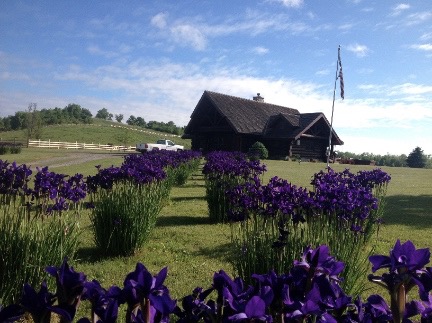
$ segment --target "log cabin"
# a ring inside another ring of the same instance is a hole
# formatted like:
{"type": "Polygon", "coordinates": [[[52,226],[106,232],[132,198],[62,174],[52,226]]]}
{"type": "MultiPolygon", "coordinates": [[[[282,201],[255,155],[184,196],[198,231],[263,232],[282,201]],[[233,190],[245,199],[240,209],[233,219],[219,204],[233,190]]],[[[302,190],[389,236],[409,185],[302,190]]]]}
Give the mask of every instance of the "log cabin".
{"type": "Polygon", "coordinates": [[[188,124],[185,128],[182,138],[191,140],[192,150],[200,150],[204,153],[215,150],[236,151],[247,152],[252,145],[258,141],[264,144],[269,153],[269,158],[278,159],[297,157],[303,160],[313,160],[326,161],[328,151],[331,155],[335,145],[344,145],[342,141],[332,128],[331,148],[329,149],[330,124],[324,114],[320,112],[312,113],[301,113],[295,109],[264,102],[264,98],[259,93],[251,99],[247,99],[209,91],[204,91],[191,116],[188,124]]]}

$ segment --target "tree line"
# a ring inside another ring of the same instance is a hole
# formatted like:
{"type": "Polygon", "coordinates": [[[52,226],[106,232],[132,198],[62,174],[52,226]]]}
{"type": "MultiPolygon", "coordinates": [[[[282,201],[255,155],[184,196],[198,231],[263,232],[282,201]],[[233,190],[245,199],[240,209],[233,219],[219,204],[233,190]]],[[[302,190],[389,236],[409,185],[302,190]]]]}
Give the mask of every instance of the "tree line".
{"type": "MultiPolygon", "coordinates": [[[[164,132],[172,134],[180,135],[183,133],[184,127],[179,127],[175,125],[173,121],[165,122],[154,121],[150,121],[146,122],[144,118],[139,116],[137,117],[131,115],[126,122],[128,125],[150,129],[157,131],[164,132]]],[[[114,115],[104,108],[96,112],[97,113],[95,117],[100,119],[113,121],[113,117],[117,122],[121,123],[124,118],[124,114],[116,114],[114,115]]]]}
{"type": "MultiPolygon", "coordinates": [[[[36,103],[30,103],[26,111],[19,111],[12,115],[5,117],[0,117],[0,131],[22,130],[26,131],[27,138],[31,138],[40,139],[43,126],[66,124],[89,124],[93,123],[93,116],[89,109],[83,108],[77,104],[70,104],[63,108],[44,109],[38,110],[36,103]]],[[[145,122],[144,118],[132,116],[125,122],[130,125],[136,126],[179,135],[183,133],[184,127],[178,127],[172,121],[166,122],[153,121],[145,122]]],[[[112,114],[105,107],[97,111],[95,118],[113,121],[113,117],[117,122],[121,123],[124,118],[123,114],[112,114]]]]}
{"type": "Polygon", "coordinates": [[[389,154],[383,155],[368,153],[357,154],[349,152],[337,152],[337,157],[344,159],[349,159],[349,158],[365,160],[371,160],[375,161],[377,166],[403,167],[420,168],[432,168],[432,155],[426,155],[420,147],[416,147],[408,156],[404,154],[398,155],[393,155],[389,154]]]}

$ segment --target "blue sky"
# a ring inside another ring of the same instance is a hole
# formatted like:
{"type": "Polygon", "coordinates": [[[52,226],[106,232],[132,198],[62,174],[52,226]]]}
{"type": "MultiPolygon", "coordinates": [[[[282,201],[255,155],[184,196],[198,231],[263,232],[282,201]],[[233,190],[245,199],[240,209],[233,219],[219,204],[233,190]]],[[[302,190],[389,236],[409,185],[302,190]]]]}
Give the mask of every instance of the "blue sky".
{"type": "Polygon", "coordinates": [[[338,87],[335,104],[334,127],[345,144],[341,151],[401,154],[408,154],[418,145],[428,154],[432,154],[432,1],[354,0],[254,0],[110,1],[59,0],[29,1],[0,1],[0,116],[7,116],[26,109],[30,102],[36,102],[39,109],[65,106],[74,102],[95,113],[104,107],[114,114],[141,116],[147,121],[172,121],[180,126],[186,125],[204,89],[250,99],[259,92],[267,102],[295,108],[302,112],[323,112],[330,121],[337,57],[337,49],[340,44],[345,84],[345,101],[340,99],[338,87]]]}

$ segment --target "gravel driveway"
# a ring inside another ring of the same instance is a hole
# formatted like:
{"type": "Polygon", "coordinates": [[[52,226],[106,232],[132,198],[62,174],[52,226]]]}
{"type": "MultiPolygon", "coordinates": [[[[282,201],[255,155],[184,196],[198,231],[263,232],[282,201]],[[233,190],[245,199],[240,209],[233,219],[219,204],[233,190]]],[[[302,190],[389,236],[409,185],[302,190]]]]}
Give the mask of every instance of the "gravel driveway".
{"type": "Polygon", "coordinates": [[[66,152],[63,156],[55,157],[47,157],[47,159],[40,159],[36,161],[25,163],[33,168],[42,167],[48,166],[51,170],[51,168],[61,167],[79,164],[97,160],[111,158],[115,157],[119,157],[119,161],[122,161],[122,157],[131,153],[118,153],[120,152],[112,153],[102,153],[80,152],[66,152]]]}

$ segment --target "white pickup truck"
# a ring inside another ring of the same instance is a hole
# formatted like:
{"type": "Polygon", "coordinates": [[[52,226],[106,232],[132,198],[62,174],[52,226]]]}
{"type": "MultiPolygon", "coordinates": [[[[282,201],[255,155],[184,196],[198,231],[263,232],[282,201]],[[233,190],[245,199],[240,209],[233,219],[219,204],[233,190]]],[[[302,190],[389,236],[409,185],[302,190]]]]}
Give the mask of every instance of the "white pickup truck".
{"type": "Polygon", "coordinates": [[[184,150],[184,146],[178,145],[176,145],[173,141],[164,139],[159,139],[155,144],[151,143],[140,143],[136,145],[136,151],[143,153],[144,152],[155,150],[167,150],[180,151],[184,150]]]}

